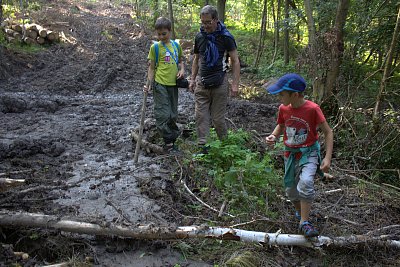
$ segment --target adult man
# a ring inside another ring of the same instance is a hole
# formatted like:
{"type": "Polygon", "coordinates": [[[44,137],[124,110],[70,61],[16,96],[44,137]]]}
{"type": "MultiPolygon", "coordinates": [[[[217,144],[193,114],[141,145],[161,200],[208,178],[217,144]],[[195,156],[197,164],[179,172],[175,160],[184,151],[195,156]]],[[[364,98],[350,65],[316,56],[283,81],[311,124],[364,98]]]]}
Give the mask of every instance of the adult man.
{"type": "Polygon", "coordinates": [[[227,128],[225,120],[229,91],[229,87],[226,75],[225,76],[228,66],[228,58],[230,58],[233,74],[233,79],[231,87],[231,95],[236,96],[238,92],[238,88],[240,75],[240,67],[236,44],[234,38],[228,31],[223,23],[218,20],[218,13],[215,7],[208,5],[202,8],[200,13],[201,25],[200,31],[195,37],[193,65],[189,88],[195,95],[195,111],[198,141],[198,145],[204,148],[210,128],[210,117],[216,130],[219,139],[222,140],[227,134],[227,128]]]}

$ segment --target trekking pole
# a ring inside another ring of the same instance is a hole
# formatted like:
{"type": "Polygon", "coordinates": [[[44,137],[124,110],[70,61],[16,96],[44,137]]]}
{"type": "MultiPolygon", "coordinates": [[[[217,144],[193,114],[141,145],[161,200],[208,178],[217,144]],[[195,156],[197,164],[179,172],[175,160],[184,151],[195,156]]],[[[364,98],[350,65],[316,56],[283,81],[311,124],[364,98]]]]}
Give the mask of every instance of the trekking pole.
{"type": "MultiPolygon", "coordinates": [[[[136,147],[134,157],[134,163],[137,163],[140,151],[141,143],[143,132],[145,115],[147,98],[148,92],[146,89],[144,92],[142,108],[141,113],[140,125],[139,129],[138,138],[136,145],[136,147]]],[[[151,82],[147,81],[146,85],[148,89],[148,87],[150,83],[151,82]]]]}

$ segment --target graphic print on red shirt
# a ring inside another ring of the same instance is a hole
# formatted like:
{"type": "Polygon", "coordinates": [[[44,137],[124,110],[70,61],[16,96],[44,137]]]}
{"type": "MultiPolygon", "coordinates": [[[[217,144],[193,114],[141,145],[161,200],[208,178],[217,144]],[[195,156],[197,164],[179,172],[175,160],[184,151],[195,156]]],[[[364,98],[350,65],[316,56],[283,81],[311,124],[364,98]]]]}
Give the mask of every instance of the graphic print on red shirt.
{"type": "Polygon", "coordinates": [[[284,135],[284,142],[286,146],[294,148],[305,147],[313,145],[318,139],[318,135],[317,128],[319,124],[325,121],[325,118],[319,106],[315,103],[311,101],[307,100],[301,107],[297,108],[292,108],[291,105],[286,106],[282,105],[279,108],[279,113],[277,123],[280,124],[284,124],[285,128],[284,135]]]}

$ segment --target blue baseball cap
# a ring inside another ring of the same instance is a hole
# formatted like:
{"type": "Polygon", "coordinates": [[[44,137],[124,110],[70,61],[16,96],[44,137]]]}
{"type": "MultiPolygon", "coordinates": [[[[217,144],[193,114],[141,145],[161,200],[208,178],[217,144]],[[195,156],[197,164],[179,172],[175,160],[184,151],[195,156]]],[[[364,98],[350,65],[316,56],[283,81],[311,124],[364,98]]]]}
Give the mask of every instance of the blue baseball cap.
{"type": "Polygon", "coordinates": [[[293,73],[288,73],[290,74],[286,74],[280,78],[277,82],[267,87],[266,90],[270,93],[274,95],[279,93],[285,90],[296,92],[302,92],[305,90],[306,86],[306,82],[303,77],[297,74],[293,73]]]}

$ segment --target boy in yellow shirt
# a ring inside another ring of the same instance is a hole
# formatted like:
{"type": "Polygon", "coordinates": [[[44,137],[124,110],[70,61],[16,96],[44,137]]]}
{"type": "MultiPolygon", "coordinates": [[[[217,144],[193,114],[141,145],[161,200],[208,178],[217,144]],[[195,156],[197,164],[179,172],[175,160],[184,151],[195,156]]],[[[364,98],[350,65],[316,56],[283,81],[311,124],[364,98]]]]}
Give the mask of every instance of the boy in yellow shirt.
{"type": "Polygon", "coordinates": [[[149,86],[145,85],[143,90],[148,91],[153,87],[154,111],[157,129],[161,134],[164,141],[164,151],[168,153],[176,150],[175,141],[181,133],[176,123],[178,114],[178,88],[176,85],[176,78],[183,78],[184,74],[183,52],[181,46],[177,43],[170,39],[171,35],[171,20],[161,17],[156,20],[155,27],[159,42],[152,45],[148,54],[149,64],[147,77],[150,85],[154,81],[154,86],[149,86]]]}

